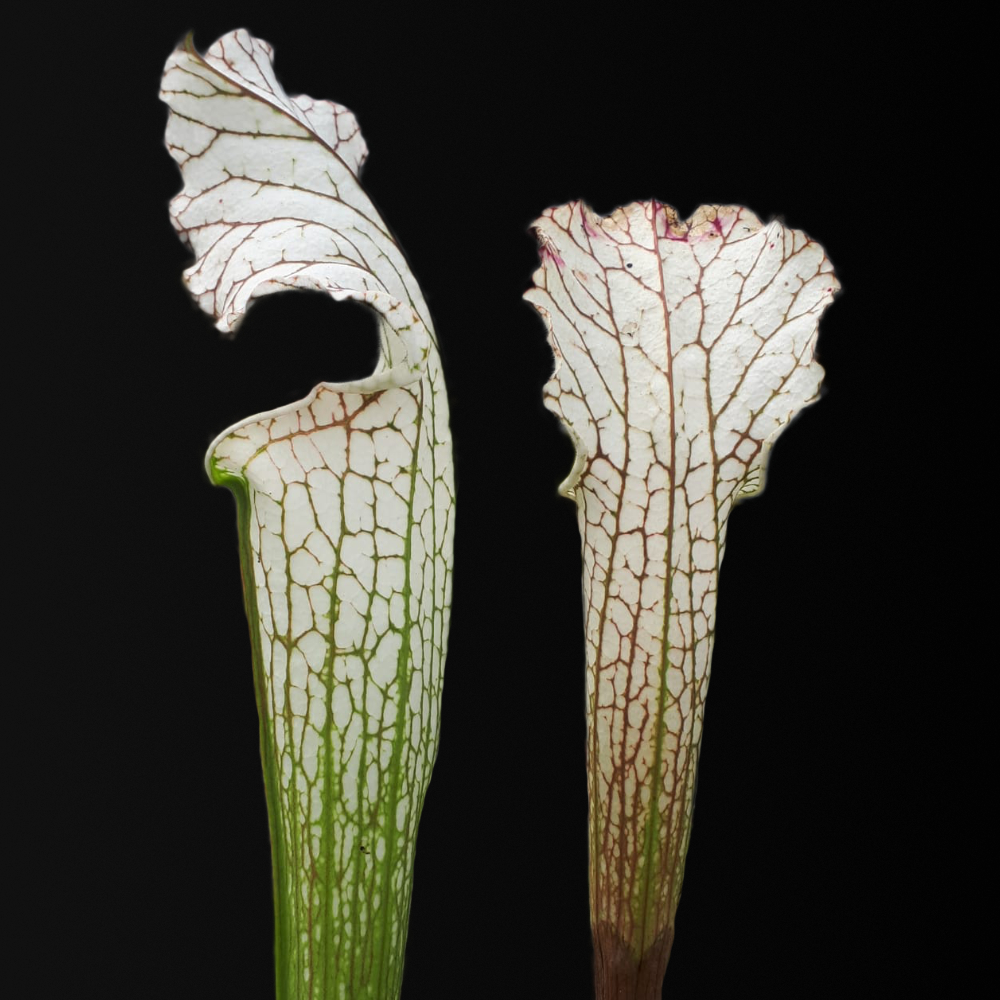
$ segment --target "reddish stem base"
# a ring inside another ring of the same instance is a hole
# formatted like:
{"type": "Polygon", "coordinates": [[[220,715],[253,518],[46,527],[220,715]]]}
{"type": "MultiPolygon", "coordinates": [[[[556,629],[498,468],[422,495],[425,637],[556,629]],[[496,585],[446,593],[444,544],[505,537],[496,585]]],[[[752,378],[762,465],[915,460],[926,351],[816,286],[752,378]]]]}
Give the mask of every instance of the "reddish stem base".
{"type": "Polygon", "coordinates": [[[674,936],[673,927],[667,927],[643,955],[637,959],[629,946],[610,924],[599,924],[593,931],[595,954],[594,976],[596,1000],[660,1000],[662,987],[674,936]]]}

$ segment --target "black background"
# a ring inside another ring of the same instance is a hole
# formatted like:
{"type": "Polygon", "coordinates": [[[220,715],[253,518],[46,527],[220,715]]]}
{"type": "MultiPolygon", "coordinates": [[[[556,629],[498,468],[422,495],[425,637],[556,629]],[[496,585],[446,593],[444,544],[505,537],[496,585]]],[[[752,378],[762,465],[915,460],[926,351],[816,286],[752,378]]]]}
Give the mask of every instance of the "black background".
{"type": "MultiPolygon", "coordinates": [[[[208,482],[200,462],[210,439],[235,420],[302,397],[317,382],[362,374],[375,352],[374,322],[360,309],[304,295],[274,297],[255,306],[234,342],[225,342],[189,300],[179,278],[189,260],[166,216],[181,177],[161,143],[167,110],[155,97],[163,61],[190,28],[200,49],[239,25],[274,44],[278,76],[289,92],[335,99],[354,110],[371,151],[361,180],[406,253],[434,315],[450,396],[458,489],[454,595],[439,756],[420,828],[403,997],[591,997],[587,881],[583,625],[575,506],[555,493],[572,462],[572,447],[540,400],[553,363],[541,321],[522,299],[538,261],[530,223],[546,207],[581,197],[600,213],[654,196],[688,217],[700,203],[737,203],[806,231],[824,245],[844,288],[822,321],[818,355],[827,372],[822,399],[797,419],[774,448],[766,493],[735,510],[730,523],[692,842],[665,995],[894,996],[914,970],[907,957],[918,807],[912,798],[912,724],[898,674],[916,668],[898,642],[900,590],[908,585],[896,496],[911,474],[899,444],[911,430],[901,396],[897,343],[910,322],[899,303],[913,277],[872,233],[872,213],[889,226],[900,211],[886,188],[887,165],[913,125],[909,81],[885,67],[878,36],[823,22],[737,27],[709,23],[677,34],[667,15],[586,26],[573,17],[546,29],[496,11],[436,24],[376,5],[313,18],[289,11],[251,18],[156,12],[132,35],[117,27],[78,51],[70,68],[101,82],[73,95],[62,126],[79,159],[77,270],[92,273],[83,339],[62,352],[60,365],[87,400],[70,423],[74,510],[93,516],[97,530],[73,544],[98,572],[75,589],[81,650],[56,695],[80,734],[61,766],[81,832],[79,936],[98,935],[81,977],[115,996],[273,997],[270,861],[247,630],[241,600],[233,500],[208,482]],[[95,140],[87,114],[99,101],[103,131],[95,140]]],[[[40,311],[60,305],[52,288],[40,311]]]]}

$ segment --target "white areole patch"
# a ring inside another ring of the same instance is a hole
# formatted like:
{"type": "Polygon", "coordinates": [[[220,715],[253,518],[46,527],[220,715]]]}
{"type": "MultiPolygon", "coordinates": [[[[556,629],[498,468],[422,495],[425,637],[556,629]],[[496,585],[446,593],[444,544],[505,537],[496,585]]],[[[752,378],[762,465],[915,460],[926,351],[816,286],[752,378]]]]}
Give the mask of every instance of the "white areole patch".
{"type": "Polygon", "coordinates": [[[601,219],[579,201],[549,210],[535,223],[543,261],[526,296],[546,322],[557,365],[545,389],[545,405],[560,417],[576,444],[576,462],[560,490],[576,500],[583,543],[587,660],[591,907],[599,963],[623,943],[637,958],[669,945],[683,871],[715,622],[716,588],[731,505],[762,489],[769,448],[796,411],[815,399],[823,372],[813,358],[819,318],[839,287],[823,249],[804,234],[775,222],[765,225],[745,208],[706,205],[682,223],[671,208],[654,201],[629,205],[601,219]]]}
{"type": "Polygon", "coordinates": [[[234,333],[253,298],[288,289],[314,290],[368,304],[377,316],[382,353],[371,376],[349,383],[322,383],[303,401],[246,419],[218,435],[205,460],[212,479],[233,489],[240,501],[244,583],[254,642],[264,763],[278,880],[279,970],[290,998],[318,997],[327,982],[351,996],[384,998],[399,994],[417,820],[435,757],[450,600],[454,494],[447,403],[435,335],[421,291],[356,175],[368,152],[353,114],[338,104],[286,95],[273,74],[271,47],[241,30],[222,37],[201,57],[188,42],[166,62],[161,95],[171,108],[166,143],[183,171],[184,188],[171,204],[173,224],[196,258],[184,275],[190,292],[223,332],[234,333]],[[432,636],[413,656],[413,639],[432,636]]]}

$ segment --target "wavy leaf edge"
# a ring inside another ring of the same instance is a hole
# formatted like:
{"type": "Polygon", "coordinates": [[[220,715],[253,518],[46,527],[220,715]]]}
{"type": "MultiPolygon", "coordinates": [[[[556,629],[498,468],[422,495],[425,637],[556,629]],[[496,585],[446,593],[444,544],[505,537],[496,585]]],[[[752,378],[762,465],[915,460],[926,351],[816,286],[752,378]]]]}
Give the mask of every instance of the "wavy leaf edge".
{"type": "Polygon", "coordinates": [[[183,189],[171,202],[171,221],[196,260],[183,274],[189,292],[225,335],[233,335],[255,297],[292,288],[318,291],[370,305],[379,325],[380,357],[370,377],[346,382],[320,382],[304,399],[245,418],[218,434],[205,457],[209,477],[236,495],[245,604],[249,621],[273,859],[276,987],[279,1000],[319,1000],[336,992],[376,1000],[398,996],[402,979],[417,826],[437,751],[442,678],[450,615],[454,488],[447,400],[433,327],[421,290],[395,240],[356,178],[368,151],[353,114],[334,102],[287,96],[273,73],[273,47],[241,29],[223,36],[201,57],[190,38],[167,59],[160,97],[170,106],[165,143],[182,170],[183,189]]]}
{"type": "Polygon", "coordinates": [[[576,500],[583,552],[587,664],[588,775],[591,922],[595,949],[595,984],[598,1000],[628,995],[643,1000],[658,999],[672,945],[692,816],[694,789],[714,635],[717,586],[729,514],[734,503],[762,491],[770,448],[794,415],[817,398],[823,370],[813,358],[820,316],[839,287],[823,249],[805,234],[776,222],[765,225],[748,209],[725,205],[703,205],[684,223],[670,206],[655,200],[630,204],[600,218],[580,200],[549,209],[533,224],[542,261],[525,296],[544,320],[555,363],[543,399],[575,444],[575,461],[559,492],[576,500]]]}

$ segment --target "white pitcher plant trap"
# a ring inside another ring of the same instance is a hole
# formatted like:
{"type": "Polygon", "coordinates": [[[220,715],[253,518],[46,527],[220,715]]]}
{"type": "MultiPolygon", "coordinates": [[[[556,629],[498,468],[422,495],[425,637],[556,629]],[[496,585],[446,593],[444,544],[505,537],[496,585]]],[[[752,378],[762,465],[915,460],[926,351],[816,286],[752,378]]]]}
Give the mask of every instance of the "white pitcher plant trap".
{"type": "Polygon", "coordinates": [[[702,206],[684,223],[670,207],[654,201],[632,204],[602,219],[580,201],[547,211],[534,223],[543,262],[526,297],[546,321],[557,366],[545,389],[545,404],[560,417],[576,445],[576,462],[560,490],[576,500],[583,552],[586,617],[590,894],[597,1000],[659,998],[671,948],[691,825],[694,789],[715,626],[717,583],[732,505],[762,490],[770,446],[796,413],[816,398],[823,372],[813,358],[819,318],[839,287],[823,249],[803,233],[774,222],[764,225],[744,207],[702,206]]]}
{"type": "Polygon", "coordinates": [[[278,1000],[337,998],[384,1000],[400,993],[417,826],[437,747],[443,667],[449,620],[454,502],[448,411],[435,333],[422,294],[397,245],[357,179],[368,150],[353,114],[336,103],[286,95],[273,74],[271,46],[240,29],[219,39],[202,57],[188,40],[165,64],[161,96],[171,108],[165,140],[183,175],[183,191],[170,203],[174,226],[196,257],[184,277],[191,294],[223,333],[233,334],[254,297],[290,289],[312,290],[365,303],[376,313],[380,336],[380,360],[369,378],[319,385],[302,401],[247,418],[217,436],[206,457],[209,476],[235,493],[246,612],[249,619],[273,862],[278,1000]]]}

